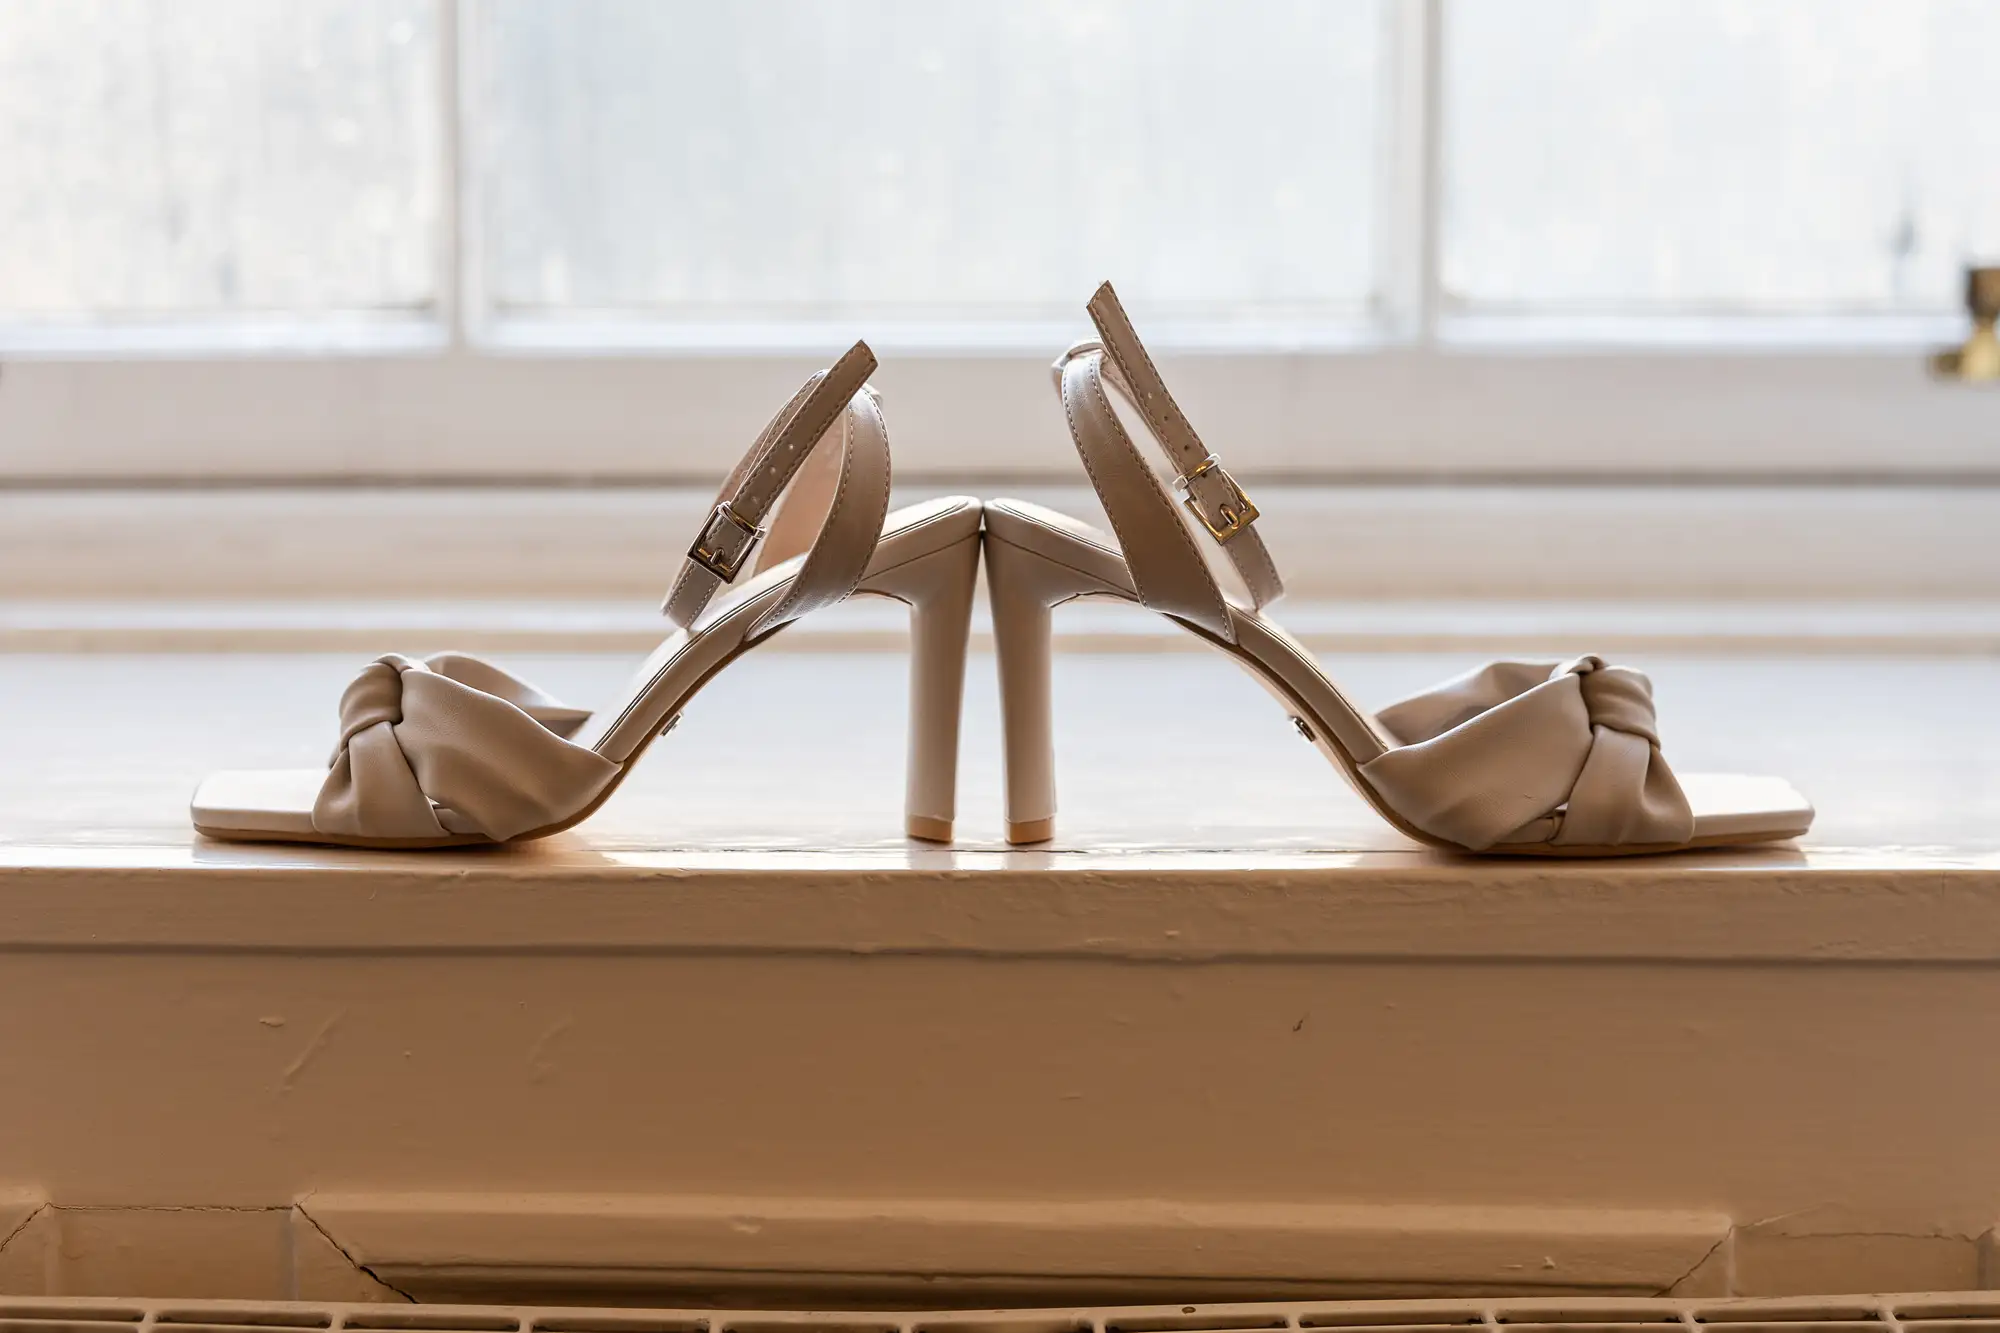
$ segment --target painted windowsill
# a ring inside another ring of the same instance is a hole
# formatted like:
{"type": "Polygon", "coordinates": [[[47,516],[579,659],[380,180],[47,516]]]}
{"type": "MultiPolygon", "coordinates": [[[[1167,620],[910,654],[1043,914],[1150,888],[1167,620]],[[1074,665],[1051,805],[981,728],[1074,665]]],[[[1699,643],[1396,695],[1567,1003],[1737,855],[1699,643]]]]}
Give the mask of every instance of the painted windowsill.
{"type": "MultiPolygon", "coordinates": [[[[1987,658],[1651,657],[1669,753],[1682,766],[1784,772],[1820,803],[1820,825],[1795,847],[1562,865],[1451,858],[1411,848],[1376,820],[1219,654],[1070,653],[1057,660],[1061,836],[1044,849],[1001,848],[991,658],[973,660],[955,848],[900,839],[903,660],[891,652],[753,652],[716,679],[620,793],[576,832],[518,849],[392,855],[199,842],[184,823],[187,791],[209,767],[320,762],[356,653],[0,654],[0,1040],[11,1088],[0,1104],[0,1283],[8,1292],[532,1300],[931,1305],[1483,1292],[1728,1295],[1981,1286],[1989,1274],[2000,1167],[1990,1149],[1995,1062],[1983,1057],[2000,1004],[2000,733],[1987,658]]],[[[1370,654],[1328,663],[1362,700],[1376,703],[1465,664],[1453,655],[1370,654]]],[[[589,703],[627,670],[624,657],[521,654],[508,661],[561,696],[589,703]]]]}

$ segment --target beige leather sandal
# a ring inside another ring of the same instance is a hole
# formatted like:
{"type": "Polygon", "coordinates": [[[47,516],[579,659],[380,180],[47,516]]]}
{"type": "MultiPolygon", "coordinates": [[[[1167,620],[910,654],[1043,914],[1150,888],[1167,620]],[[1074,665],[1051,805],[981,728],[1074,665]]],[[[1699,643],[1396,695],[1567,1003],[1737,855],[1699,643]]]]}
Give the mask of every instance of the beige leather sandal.
{"type": "Polygon", "coordinates": [[[530,840],[570,828],[598,807],[711,676],[800,616],[860,593],[908,602],[912,613],[912,683],[906,828],[911,837],[949,841],[953,827],[960,706],[980,531],[980,503],[971,497],[950,497],[887,514],[891,457],[878,399],[866,382],[877,362],[859,342],[827,371],[814,375],[770,423],[724,486],[663,606],[674,629],[614,702],[596,713],[566,707],[487,662],[453,653],[418,661],[392,654],[365,666],[340,700],[340,738],[326,770],[217,772],[201,784],[191,803],[195,829],[212,838],[386,848],[423,848],[530,840]],[[757,546],[775,510],[758,566],[724,596],[757,546]]]}
{"type": "Polygon", "coordinates": [[[1451,850],[1548,856],[1622,855],[1782,840],[1805,833],[1814,817],[1811,805],[1781,778],[1673,774],[1660,752],[1650,682],[1642,673],[1588,656],[1565,662],[1496,662],[1373,714],[1353,704],[1306,649],[1261,613],[1282,595],[1282,581],[1255,526],[1259,513],[1178,410],[1108,283],[1088,305],[1100,338],[1072,346],[1054,366],[1073,439],[1117,536],[1036,505],[1000,498],[985,506],[985,553],[1001,679],[1008,841],[1027,844],[1052,837],[1055,809],[1050,693],[1050,611],[1071,598],[1102,596],[1140,602],[1223,650],[1262,684],[1382,817],[1413,839],[1451,850]],[[1178,506],[1135,447],[1105,386],[1119,395],[1177,472],[1178,506]]]}

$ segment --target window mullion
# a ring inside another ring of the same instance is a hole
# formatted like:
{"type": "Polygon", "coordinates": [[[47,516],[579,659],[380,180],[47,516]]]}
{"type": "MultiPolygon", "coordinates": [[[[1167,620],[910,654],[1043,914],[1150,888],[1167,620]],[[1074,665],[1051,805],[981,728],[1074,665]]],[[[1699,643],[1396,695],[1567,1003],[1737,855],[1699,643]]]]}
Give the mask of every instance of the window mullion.
{"type": "Polygon", "coordinates": [[[1383,138],[1376,214],[1380,231],[1378,307],[1385,334],[1428,344],[1435,330],[1437,307],[1438,144],[1440,0],[1384,0],[1383,138]]]}
{"type": "Polygon", "coordinates": [[[1422,96],[1421,128],[1420,225],[1420,338],[1427,346],[1435,343],[1443,295],[1441,276],[1444,106],[1444,42],[1445,0],[1421,0],[1422,11],[1420,84],[1422,96]]]}
{"type": "Polygon", "coordinates": [[[464,355],[472,348],[475,317],[476,274],[469,192],[472,166],[467,148],[470,131],[467,80],[470,0],[437,0],[439,40],[439,113],[442,151],[440,165],[441,212],[438,241],[440,249],[440,308],[449,333],[451,355],[464,355]]]}

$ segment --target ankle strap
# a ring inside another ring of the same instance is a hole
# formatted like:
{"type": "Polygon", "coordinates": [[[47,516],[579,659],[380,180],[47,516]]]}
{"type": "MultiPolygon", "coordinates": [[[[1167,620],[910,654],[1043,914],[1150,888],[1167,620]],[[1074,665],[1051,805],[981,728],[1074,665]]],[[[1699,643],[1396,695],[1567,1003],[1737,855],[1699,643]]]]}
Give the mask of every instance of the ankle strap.
{"type": "Polygon", "coordinates": [[[874,391],[865,383],[878,364],[866,343],[858,342],[829,369],[815,374],[770,421],[723,485],[661,609],[676,627],[692,626],[717,591],[736,578],[769,528],[764,519],[783,501],[776,525],[780,533],[759,569],[804,550],[806,559],[789,595],[759,621],[758,629],[769,628],[848,595],[866,570],[886,514],[890,477],[887,437],[874,391]],[[834,445],[796,489],[790,486],[807,459],[829,444],[834,445]],[[806,540],[812,512],[821,513],[818,529],[806,540]]]}
{"type": "Polygon", "coordinates": [[[1283,584],[1261,536],[1253,529],[1259,511],[1201,440],[1174,401],[1109,283],[1104,283],[1087,306],[1101,339],[1072,346],[1054,367],[1074,441],[1118,537],[1143,603],[1192,622],[1227,640],[1233,638],[1220,590],[1192,535],[1199,530],[1218,546],[1238,573],[1253,606],[1261,608],[1283,596],[1283,584]],[[1172,488],[1195,523],[1184,522],[1156,473],[1137,451],[1102,390],[1106,381],[1131,404],[1178,474],[1172,488]]]}

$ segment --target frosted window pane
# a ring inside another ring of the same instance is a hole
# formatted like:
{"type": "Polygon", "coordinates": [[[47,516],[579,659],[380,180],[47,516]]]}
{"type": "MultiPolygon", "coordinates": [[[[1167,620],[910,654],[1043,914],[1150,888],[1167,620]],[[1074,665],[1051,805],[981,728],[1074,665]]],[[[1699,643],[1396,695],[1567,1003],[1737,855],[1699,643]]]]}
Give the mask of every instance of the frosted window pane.
{"type": "Polygon", "coordinates": [[[1792,310],[1956,308],[1968,259],[2000,254],[2000,100],[1995,100],[2000,5],[1985,0],[1539,0],[1451,0],[1446,19],[1446,176],[1443,282],[1451,296],[1482,305],[1792,310]]]}
{"type": "Polygon", "coordinates": [[[125,315],[407,307],[428,303],[435,293],[438,151],[435,22],[426,0],[0,0],[0,314],[125,315]]]}
{"type": "Polygon", "coordinates": [[[915,0],[741,0],[729,4],[640,0],[490,0],[478,6],[483,180],[490,293],[503,308],[643,309],[671,319],[806,318],[880,310],[922,319],[1073,317],[1095,282],[1112,275],[1151,311],[1221,318],[1360,311],[1370,294],[1379,12],[1374,0],[1024,0],[979,4],[915,0]]]}

